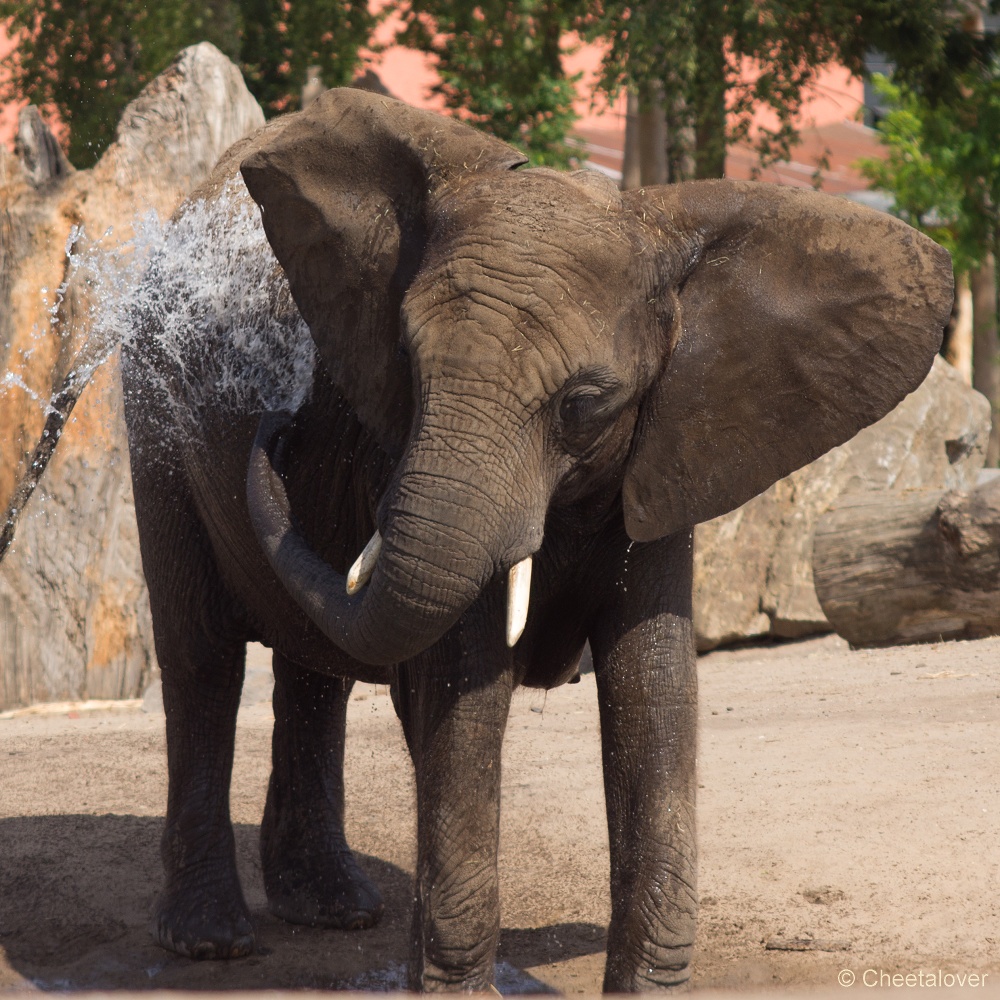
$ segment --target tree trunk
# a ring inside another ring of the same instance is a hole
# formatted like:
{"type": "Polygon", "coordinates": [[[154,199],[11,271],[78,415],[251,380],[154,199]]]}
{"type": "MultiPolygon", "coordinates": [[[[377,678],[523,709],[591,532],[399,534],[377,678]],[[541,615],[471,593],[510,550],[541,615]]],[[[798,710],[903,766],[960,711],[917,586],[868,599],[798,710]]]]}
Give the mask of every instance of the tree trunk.
{"type": "Polygon", "coordinates": [[[990,401],[993,415],[993,427],[986,457],[986,467],[997,467],[1000,456],[1000,373],[1000,344],[997,327],[997,293],[995,260],[991,253],[970,275],[973,323],[973,387],[990,401]]]}
{"type": "Polygon", "coordinates": [[[654,82],[646,85],[642,91],[639,103],[639,141],[641,184],[645,186],[664,184],[668,182],[667,157],[667,137],[662,84],[654,82]]]}
{"type": "Polygon", "coordinates": [[[622,190],[627,190],[650,185],[666,184],[669,180],[667,161],[667,134],[662,92],[662,85],[655,82],[643,86],[641,93],[630,91],[628,96],[623,166],[622,190]]]}
{"type": "Polygon", "coordinates": [[[665,105],[667,178],[668,183],[675,183],[686,180],[694,176],[694,167],[691,154],[694,146],[693,130],[686,119],[684,102],[680,99],[665,105]]]}
{"type": "Polygon", "coordinates": [[[694,131],[695,135],[694,166],[696,179],[721,178],[725,176],[726,147],[726,98],[727,86],[724,38],[721,32],[722,18],[713,3],[703,5],[702,27],[694,89],[696,102],[694,131]]]}
{"type": "Polygon", "coordinates": [[[956,296],[952,319],[947,332],[943,352],[945,359],[960,373],[967,384],[972,385],[973,348],[972,296],[968,274],[961,274],[956,277],[956,296]]]}
{"type": "Polygon", "coordinates": [[[845,498],[820,518],[814,537],[813,568],[816,592],[824,613],[837,632],[855,646],[879,646],[1000,634],[1000,477],[968,492],[932,490],[860,493],[845,498]]]}
{"type": "Polygon", "coordinates": [[[631,190],[641,187],[640,129],[639,100],[637,93],[629,89],[627,96],[626,122],[623,155],[623,165],[621,186],[622,190],[631,190]]]}

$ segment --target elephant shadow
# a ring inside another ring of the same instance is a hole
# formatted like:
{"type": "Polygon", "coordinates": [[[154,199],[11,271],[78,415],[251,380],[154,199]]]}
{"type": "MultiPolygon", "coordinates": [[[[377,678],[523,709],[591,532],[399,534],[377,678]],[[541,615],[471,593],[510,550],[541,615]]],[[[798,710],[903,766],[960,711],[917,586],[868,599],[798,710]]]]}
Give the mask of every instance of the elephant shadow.
{"type": "MultiPolygon", "coordinates": [[[[373,856],[359,855],[359,862],[382,889],[386,912],[378,927],[366,932],[336,932],[286,924],[266,910],[258,853],[259,827],[243,823],[235,827],[240,874],[257,929],[258,951],[250,957],[234,961],[196,962],[168,953],[152,943],[147,922],[162,878],[158,851],[163,818],[107,814],[0,818],[0,988],[31,984],[43,990],[264,989],[366,989],[379,991],[405,989],[413,877],[402,868],[373,856]]],[[[551,992],[550,987],[519,970],[604,951],[605,929],[591,924],[568,923],[537,928],[502,931],[497,981],[504,993],[551,992]]]]}

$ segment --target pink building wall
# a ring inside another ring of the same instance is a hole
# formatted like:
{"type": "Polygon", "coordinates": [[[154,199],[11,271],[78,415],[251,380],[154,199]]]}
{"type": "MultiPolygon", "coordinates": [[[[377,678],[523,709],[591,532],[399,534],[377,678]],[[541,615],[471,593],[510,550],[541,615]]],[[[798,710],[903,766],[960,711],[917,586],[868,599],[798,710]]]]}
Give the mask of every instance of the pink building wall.
{"type": "MultiPolygon", "coordinates": [[[[0,142],[5,143],[8,147],[12,147],[14,134],[16,130],[18,105],[12,103],[0,104],[0,142]]],[[[13,57],[15,45],[0,25],[0,81],[5,80],[9,73],[9,62],[13,57]]]]}

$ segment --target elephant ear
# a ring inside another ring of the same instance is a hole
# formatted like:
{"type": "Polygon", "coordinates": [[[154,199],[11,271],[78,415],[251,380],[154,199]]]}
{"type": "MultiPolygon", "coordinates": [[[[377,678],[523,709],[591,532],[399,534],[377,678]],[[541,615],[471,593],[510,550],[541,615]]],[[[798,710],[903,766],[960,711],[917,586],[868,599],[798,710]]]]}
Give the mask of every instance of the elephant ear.
{"type": "Polygon", "coordinates": [[[654,188],[626,196],[661,250],[661,281],[669,295],[676,288],[672,356],[645,399],[623,486],[624,518],[630,538],[645,542],[728,512],[886,414],[924,379],[940,346],[952,303],[954,284],[949,253],[901,221],[844,200],[808,191],[747,182],[713,181],[654,188]]]}
{"type": "Polygon", "coordinates": [[[400,306],[419,265],[438,197],[461,175],[488,170],[506,170],[526,162],[521,153],[460,122],[375,94],[347,88],[327,91],[306,110],[264,127],[258,147],[242,161],[241,171],[250,194],[260,206],[265,233],[288,278],[294,300],[309,327],[325,365],[362,420],[391,455],[400,455],[409,430],[413,406],[410,368],[400,345],[400,306]]]}

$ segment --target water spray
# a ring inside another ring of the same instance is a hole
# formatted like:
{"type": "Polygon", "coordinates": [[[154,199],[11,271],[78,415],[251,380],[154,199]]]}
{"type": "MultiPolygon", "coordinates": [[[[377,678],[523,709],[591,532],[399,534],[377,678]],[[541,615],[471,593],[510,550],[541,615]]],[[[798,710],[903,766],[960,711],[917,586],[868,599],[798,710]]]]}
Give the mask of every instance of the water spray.
{"type": "Polygon", "coordinates": [[[167,392],[175,425],[163,431],[197,436],[202,408],[247,413],[268,410],[297,411],[311,391],[316,352],[307,327],[296,309],[284,275],[265,237],[259,212],[238,175],[211,201],[188,202],[165,224],[152,212],[135,221],[133,238],[111,249],[97,241],[81,251],[85,235],[75,227],[66,245],[67,276],[50,311],[54,326],[59,320],[59,306],[71,285],[87,295],[87,338],[57,392],[47,404],[45,425],[25,472],[14,491],[0,527],[0,561],[11,546],[18,521],[52,457],[72,410],[95,372],[120,345],[134,346],[137,331],[142,330],[161,357],[159,363],[133,354],[131,363],[149,362],[148,391],[167,392]],[[162,360],[166,359],[173,380],[165,382],[162,360]]]}

